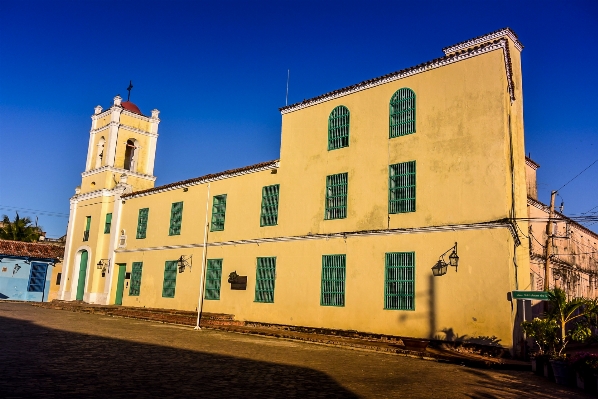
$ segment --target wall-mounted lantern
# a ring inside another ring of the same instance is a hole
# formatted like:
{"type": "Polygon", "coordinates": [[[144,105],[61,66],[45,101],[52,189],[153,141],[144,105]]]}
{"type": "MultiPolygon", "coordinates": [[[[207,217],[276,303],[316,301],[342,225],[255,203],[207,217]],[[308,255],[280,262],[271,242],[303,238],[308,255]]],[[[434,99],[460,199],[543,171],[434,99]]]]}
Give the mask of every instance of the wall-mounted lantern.
{"type": "Polygon", "coordinates": [[[13,269],[13,275],[17,273],[21,268],[22,267],[18,264],[16,264],[13,269]]]}
{"type": "Polygon", "coordinates": [[[192,255],[190,255],[186,257],[182,254],[179,259],[177,261],[178,270],[179,274],[184,272],[186,267],[189,267],[190,271],[191,270],[192,266],[192,255]]]}
{"type": "Polygon", "coordinates": [[[455,242],[455,245],[442,254],[439,259],[436,263],[432,268],[432,272],[435,277],[445,275],[447,272],[449,266],[455,267],[455,271],[457,272],[458,263],[459,261],[459,257],[457,253],[457,242],[455,242]],[[451,253],[449,256],[449,264],[444,260],[444,256],[451,251],[451,253]]]}
{"type": "Polygon", "coordinates": [[[97,269],[101,269],[102,270],[102,274],[105,274],[108,269],[110,265],[110,259],[101,259],[97,264],[97,269]]]}
{"type": "Polygon", "coordinates": [[[237,271],[234,271],[229,274],[228,281],[231,285],[231,290],[246,290],[247,286],[247,276],[240,276],[235,272],[237,271]]]}

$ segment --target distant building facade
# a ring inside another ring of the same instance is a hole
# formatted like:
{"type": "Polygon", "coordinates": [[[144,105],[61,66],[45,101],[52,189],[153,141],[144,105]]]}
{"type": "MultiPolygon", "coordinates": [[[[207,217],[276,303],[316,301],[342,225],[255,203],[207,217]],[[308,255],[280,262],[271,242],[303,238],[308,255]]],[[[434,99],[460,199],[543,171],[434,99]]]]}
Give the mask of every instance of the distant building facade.
{"type": "MultiPolygon", "coordinates": [[[[556,221],[553,225],[552,236],[548,242],[551,247],[549,288],[560,288],[566,291],[569,298],[581,297],[592,298],[598,297],[598,234],[579,224],[560,212],[557,204],[555,211],[556,221]]],[[[530,289],[540,291],[544,289],[547,235],[546,230],[551,208],[538,200],[537,192],[536,173],[539,165],[529,158],[526,158],[526,173],[528,185],[528,215],[530,219],[529,228],[530,268],[530,289]]],[[[540,312],[539,307],[535,314],[540,312]]]]}
{"type": "Polygon", "coordinates": [[[42,302],[46,302],[56,298],[60,282],[62,266],[61,262],[64,255],[64,246],[6,240],[0,240],[0,299],[42,302]]]}
{"type": "Polygon", "coordinates": [[[520,313],[506,298],[509,291],[530,288],[530,254],[526,238],[528,205],[522,107],[521,44],[511,29],[504,29],[445,48],[441,58],[282,108],[281,159],[156,187],[153,169],[159,120],[157,110],[146,116],[133,104],[117,96],[108,110],[97,107],[92,119],[87,161],[81,184],[71,202],[64,271],[59,298],[105,304],[196,310],[201,295],[205,312],[234,314],[237,319],[271,323],[363,331],[403,336],[444,339],[456,335],[473,340],[491,337],[505,347],[514,347],[520,313]],[[458,268],[450,267],[446,274],[434,277],[432,266],[443,267],[453,253],[458,256],[458,268]]]}

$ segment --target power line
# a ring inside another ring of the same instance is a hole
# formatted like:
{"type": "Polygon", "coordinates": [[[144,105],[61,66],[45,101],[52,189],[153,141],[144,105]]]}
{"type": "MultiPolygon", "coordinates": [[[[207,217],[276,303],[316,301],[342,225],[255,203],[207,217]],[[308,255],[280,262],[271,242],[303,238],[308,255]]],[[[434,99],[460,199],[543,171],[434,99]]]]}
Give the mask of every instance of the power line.
{"type": "Polygon", "coordinates": [[[34,213],[47,216],[62,217],[66,217],[67,219],[70,215],[66,214],[52,211],[40,210],[25,208],[11,206],[5,205],[0,205],[0,209],[4,210],[13,211],[33,212],[34,213]]]}
{"type": "Polygon", "coordinates": [[[573,178],[563,185],[563,186],[556,190],[557,192],[559,191],[570,183],[583,173],[592,166],[596,163],[598,162],[598,159],[595,160],[595,161],[579,173],[573,178]]]}

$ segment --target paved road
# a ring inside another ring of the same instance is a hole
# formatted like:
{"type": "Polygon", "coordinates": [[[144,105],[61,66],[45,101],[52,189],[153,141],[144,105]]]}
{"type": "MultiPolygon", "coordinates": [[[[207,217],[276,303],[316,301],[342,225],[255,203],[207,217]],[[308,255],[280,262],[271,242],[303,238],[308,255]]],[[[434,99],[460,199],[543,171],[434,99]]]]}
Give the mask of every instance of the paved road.
{"type": "Polygon", "coordinates": [[[26,304],[0,302],[0,397],[117,397],[284,398],[357,397],[390,398],[574,398],[586,397],[580,391],[564,389],[529,372],[489,371],[385,354],[209,330],[196,331],[186,327],[39,308],[26,304]]]}

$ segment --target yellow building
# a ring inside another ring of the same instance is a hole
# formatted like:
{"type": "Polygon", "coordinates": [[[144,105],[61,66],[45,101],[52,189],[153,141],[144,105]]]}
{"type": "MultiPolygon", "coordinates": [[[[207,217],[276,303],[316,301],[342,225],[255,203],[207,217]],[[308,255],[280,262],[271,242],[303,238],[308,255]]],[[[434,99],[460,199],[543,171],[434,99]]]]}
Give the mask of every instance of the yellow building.
{"type": "Polygon", "coordinates": [[[449,339],[455,336],[484,340],[491,336],[505,347],[512,347],[518,308],[506,298],[509,291],[530,288],[529,249],[519,232],[528,230],[527,221],[511,222],[527,216],[520,43],[511,29],[504,29],[445,48],[443,57],[282,108],[281,159],[153,188],[153,163],[159,119],[157,110],[149,118],[117,96],[110,110],[96,109],[92,122],[87,164],[80,189],[72,199],[61,298],[97,303],[193,310],[202,302],[204,312],[233,314],[239,320],[362,331],[404,336],[449,339]],[[437,278],[431,267],[443,269],[452,254],[458,255],[458,267],[437,278]]]}

